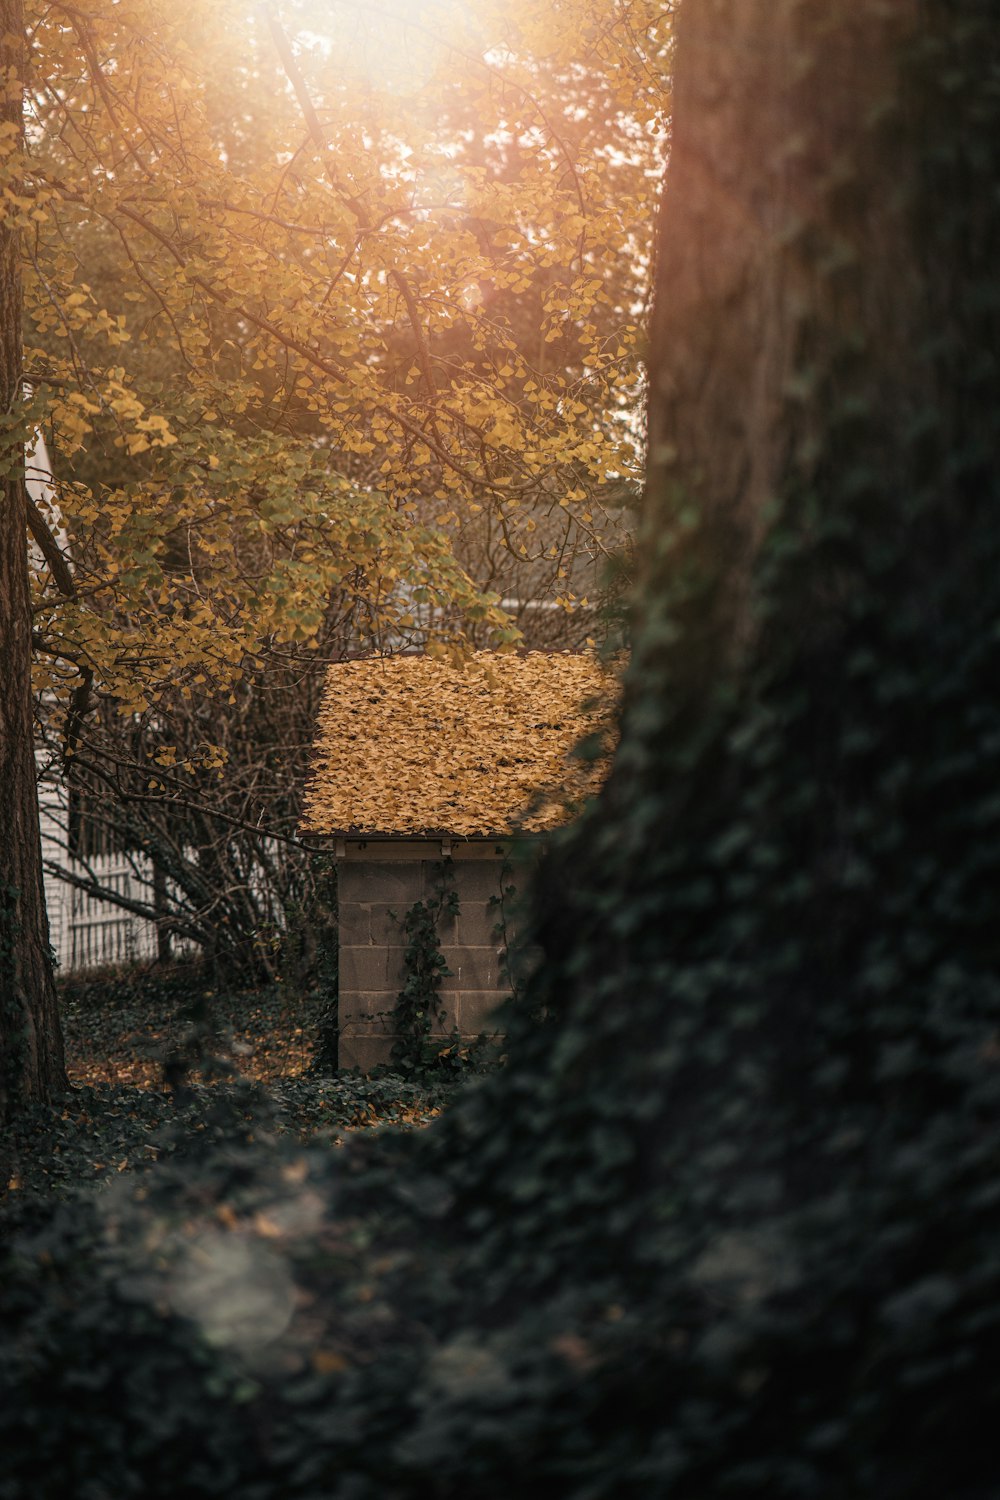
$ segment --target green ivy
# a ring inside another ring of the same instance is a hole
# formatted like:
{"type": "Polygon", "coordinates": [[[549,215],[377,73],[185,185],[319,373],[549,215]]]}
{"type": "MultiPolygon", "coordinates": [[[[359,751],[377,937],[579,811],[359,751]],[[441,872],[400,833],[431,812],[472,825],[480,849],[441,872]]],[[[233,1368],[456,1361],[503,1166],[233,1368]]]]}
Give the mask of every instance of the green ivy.
{"type": "MultiPolygon", "coordinates": [[[[514,882],[514,865],[508,855],[501,863],[498,892],[490,898],[489,905],[496,918],[492,936],[498,947],[501,978],[506,982],[510,992],[510,1005],[521,1012],[522,1020],[526,1017],[525,1008],[535,1004],[529,980],[528,960],[523,943],[512,940],[509,927],[513,910],[517,912],[524,926],[530,925],[530,918],[526,906],[524,891],[520,892],[514,882]]],[[[536,1021],[543,1020],[543,1011],[535,1006],[527,1018],[536,1021]]]]}
{"type": "Polygon", "coordinates": [[[439,925],[442,920],[453,921],[461,909],[455,884],[453,860],[447,858],[433,865],[431,890],[426,899],[417,900],[406,912],[401,923],[406,940],[403,957],[404,984],[398,995],[392,1015],[394,1038],[391,1056],[394,1067],[405,1070],[424,1070],[439,1063],[443,1051],[451,1051],[459,1040],[456,1030],[444,1043],[435,1035],[445,1023],[446,1015],[440,995],[442,980],[451,974],[442,952],[439,925]]]}
{"type": "Polygon", "coordinates": [[[320,929],[316,944],[315,978],[319,994],[319,1014],[315,1030],[314,1070],[323,1073],[336,1071],[338,1064],[339,1030],[339,946],[337,920],[338,908],[337,864],[330,855],[317,856],[314,877],[316,896],[309,914],[310,920],[319,922],[320,929]]]}

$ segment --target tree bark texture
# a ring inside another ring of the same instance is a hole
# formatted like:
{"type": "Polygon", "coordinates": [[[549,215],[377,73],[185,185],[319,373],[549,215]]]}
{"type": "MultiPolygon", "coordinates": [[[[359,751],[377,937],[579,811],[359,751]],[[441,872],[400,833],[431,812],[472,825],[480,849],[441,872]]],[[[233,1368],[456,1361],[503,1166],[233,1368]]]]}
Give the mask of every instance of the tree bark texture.
{"type": "Polygon", "coordinates": [[[858,422],[871,417],[870,401],[898,413],[927,404],[929,371],[912,353],[928,291],[910,213],[921,167],[907,113],[914,105],[901,58],[927,16],[917,0],[868,0],[859,4],[700,0],[683,16],[670,167],[660,226],[649,418],[645,574],[639,583],[647,612],[675,593],[679,568],[716,576],[722,586],[686,625],[700,646],[728,657],[748,648],[759,626],[751,595],[754,559],[790,488],[799,486],[837,456],[830,431],[846,420],[842,401],[854,402],[858,422]]]}
{"type": "Polygon", "coordinates": [[[613,1264],[630,1232],[649,1251],[648,1191],[667,1182],[675,1204],[698,1204],[695,1226],[737,1215],[735,1181],[758,1173],[778,1202],[823,1179],[825,1143],[854,1108],[875,1120],[892,1092],[877,1073],[901,1037],[921,1038],[927,1072],[901,1080],[894,1101],[928,1084],[950,1023],[986,1040],[999,969],[1000,807],[995,791],[1000,670],[999,365],[998,32],[987,4],[881,0],[687,0],[679,16],[671,155],[662,209],[650,375],[648,484],[638,552],[642,565],[619,751],[601,801],[547,862],[537,895],[543,961],[534,984],[535,1012],[548,1018],[512,1043],[512,1070],[527,1082],[502,1134],[483,1153],[492,1195],[509,1179],[512,1268],[531,1276],[514,1243],[525,1232],[571,1248],[574,1221],[607,1235],[603,1252],[613,1264]],[[512,1165],[531,1154],[539,1183],[580,1184],[528,1198],[512,1165]]]}
{"type": "MultiPolygon", "coordinates": [[[[4,418],[3,453],[5,471],[0,492],[0,837],[0,1121],[22,1103],[51,1096],[65,1084],[62,1045],[52,968],[42,875],[31,691],[31,621],[23,461],[24,436],[18,417],[22,399],[22,309],[19,234],[8,218],[0,218],[0,398],[4,418]]],[[[23,11],[19,0],[0,0],[0,62],[5,76],[23,80],[23,11]]],[[[0,115],[21,130],[22,106],[16,89],[7,88],[0,115]]]]}

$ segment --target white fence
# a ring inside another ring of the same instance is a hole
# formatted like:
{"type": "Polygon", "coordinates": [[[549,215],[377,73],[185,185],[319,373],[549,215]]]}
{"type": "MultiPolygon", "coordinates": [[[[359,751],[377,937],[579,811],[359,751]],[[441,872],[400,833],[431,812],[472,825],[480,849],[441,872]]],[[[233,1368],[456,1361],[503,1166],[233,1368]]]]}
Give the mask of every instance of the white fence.
{"type": "MultiPolygon", "coordinates": [[[[64,892],[68,891],[69,898],[65,929],[64,955],[60,955],[61,967],[72,970],[133,962],[138,959],[155,956],[157,946],[155,925],[109,902],[98,900],[80,889],[60,881],[54,881],[65,904],[64,892]]],[[[115,865],[113,857],[105,856],[90,862],[93,872],[103,886],[128,898],[148,899],[149,891],[143,890],[133,871],[115,865]]]]}
{"type": "MultiPolygon", "coordinates": [[[[80,843],[70,838],[69,794],[55,764],[40,765],[39,808],[45,890],[51,945],[63,972],[156,959],[159,949],[157,922],[127,910],[125,906],[95,897],[75,883],[74,877],[155,911],[177,908],[179,893],[172,880],[166,879],[157,899],[151,860],[137,851],[93,853],[85,858],[75,852],[80,843]]],[[[284,926],[284,910],[269,884],[263,862],[249,862],[249,867],[233,876],[250,897],[263,930],[269,933],[284,926]]],[[[195,957],[201,950],[196,938],[171,934],[170,948],[174,957],[195,957]]],[[[271,866],[280,865],[280,846],[273,838],[261,840],[261,858],[271,866]]]]}
{"type": "MultiPolygon", "coordinates": [[[[46,872],[45,883],[50,930],[50,941],[61,969],[69,971],[132,962],[155,957],[157,952],[156,925],[108,901],[100,900],[50,872],[46,872]]],[[[62,851],[46,850],[43,840],[43,852],[81,878],[91,878],[128,899],[150,900],[151,888],[121,856],[108,855],[92,858],[84,868],[67,859],[62,851]]]]}
{"type": "MultiPolygon", "coordinates": [[[[46,868],[44,878],[51,944],[61,970],[68,971],[132,962],[157,956],[157,925],[111,902],[99,900],[46,868]]],[[[83,861],[74,859],[68,848],[68,797],[63,784],[44,776],[38,789],[43,865],[58,865],[79,878],[92,881],[126,898],[152,904],[152,872],[148,862],[136,854],[100,854],[83,861]]]]}

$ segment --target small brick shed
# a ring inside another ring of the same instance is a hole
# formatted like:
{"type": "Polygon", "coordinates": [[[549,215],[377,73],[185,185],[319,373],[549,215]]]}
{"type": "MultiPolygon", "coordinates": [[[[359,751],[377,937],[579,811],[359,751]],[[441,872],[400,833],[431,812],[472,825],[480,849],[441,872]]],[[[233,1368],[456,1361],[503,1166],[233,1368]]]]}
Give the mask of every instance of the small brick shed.
{"type": "Polygon", "coordinates": [[[541,840],[599,787],[607,763],[574,759],[569,754],[586,734],[606,732],[613,693],[608,675],[591,653],[479,653],[462,663],[421,655],[398,655],[338,663],[330,669],[317,729],[314,760],[302,830],[328,842],[337,862],[339,926],[339,1064],[365,1070],[389,1060],[393,1039],[391,1014],[405,979],[403,917],[415,902],[429,896],[444,859],[458,899],[458,916],[439,925],[443,955],[452,974],[443,981],[444,1037],[456,1027],[464,1040],[489,1030],[491,1013],[509,991],[503,964],[503,939],[498,937],[499,899],[511,880],[509,860],[514,833],[541,840]]]}

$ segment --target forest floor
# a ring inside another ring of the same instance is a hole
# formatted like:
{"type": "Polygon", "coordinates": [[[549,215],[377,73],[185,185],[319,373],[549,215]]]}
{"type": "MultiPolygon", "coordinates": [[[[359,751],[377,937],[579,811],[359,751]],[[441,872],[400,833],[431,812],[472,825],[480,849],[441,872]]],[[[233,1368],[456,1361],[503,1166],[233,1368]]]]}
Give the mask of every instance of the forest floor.
{"type": "Polygon", "coordinates": [[[195,1145],[284,1134],[337,1146],[348,1132],[385,1126],[421,1127],[439,1114],[456,1088],[454,1081],[414,1079],[387,1072],[373,1079],[346,1073],[322,1073],[313,1068],[313,1047],[322,1008],[316,996],[280,983],[243,991],[212,991],[197,970],[158,971],[154,968],[116,971],[61,982],[61,1006],[70,1090],[51,1106],[35,1107],[19,1118],[0,1145],[0,1197],[21,1192],[63,1195],[79,1187],[113,1180],[119,1173],[143,1169],[168,1155],[185,1155],[195,1145]]]}

